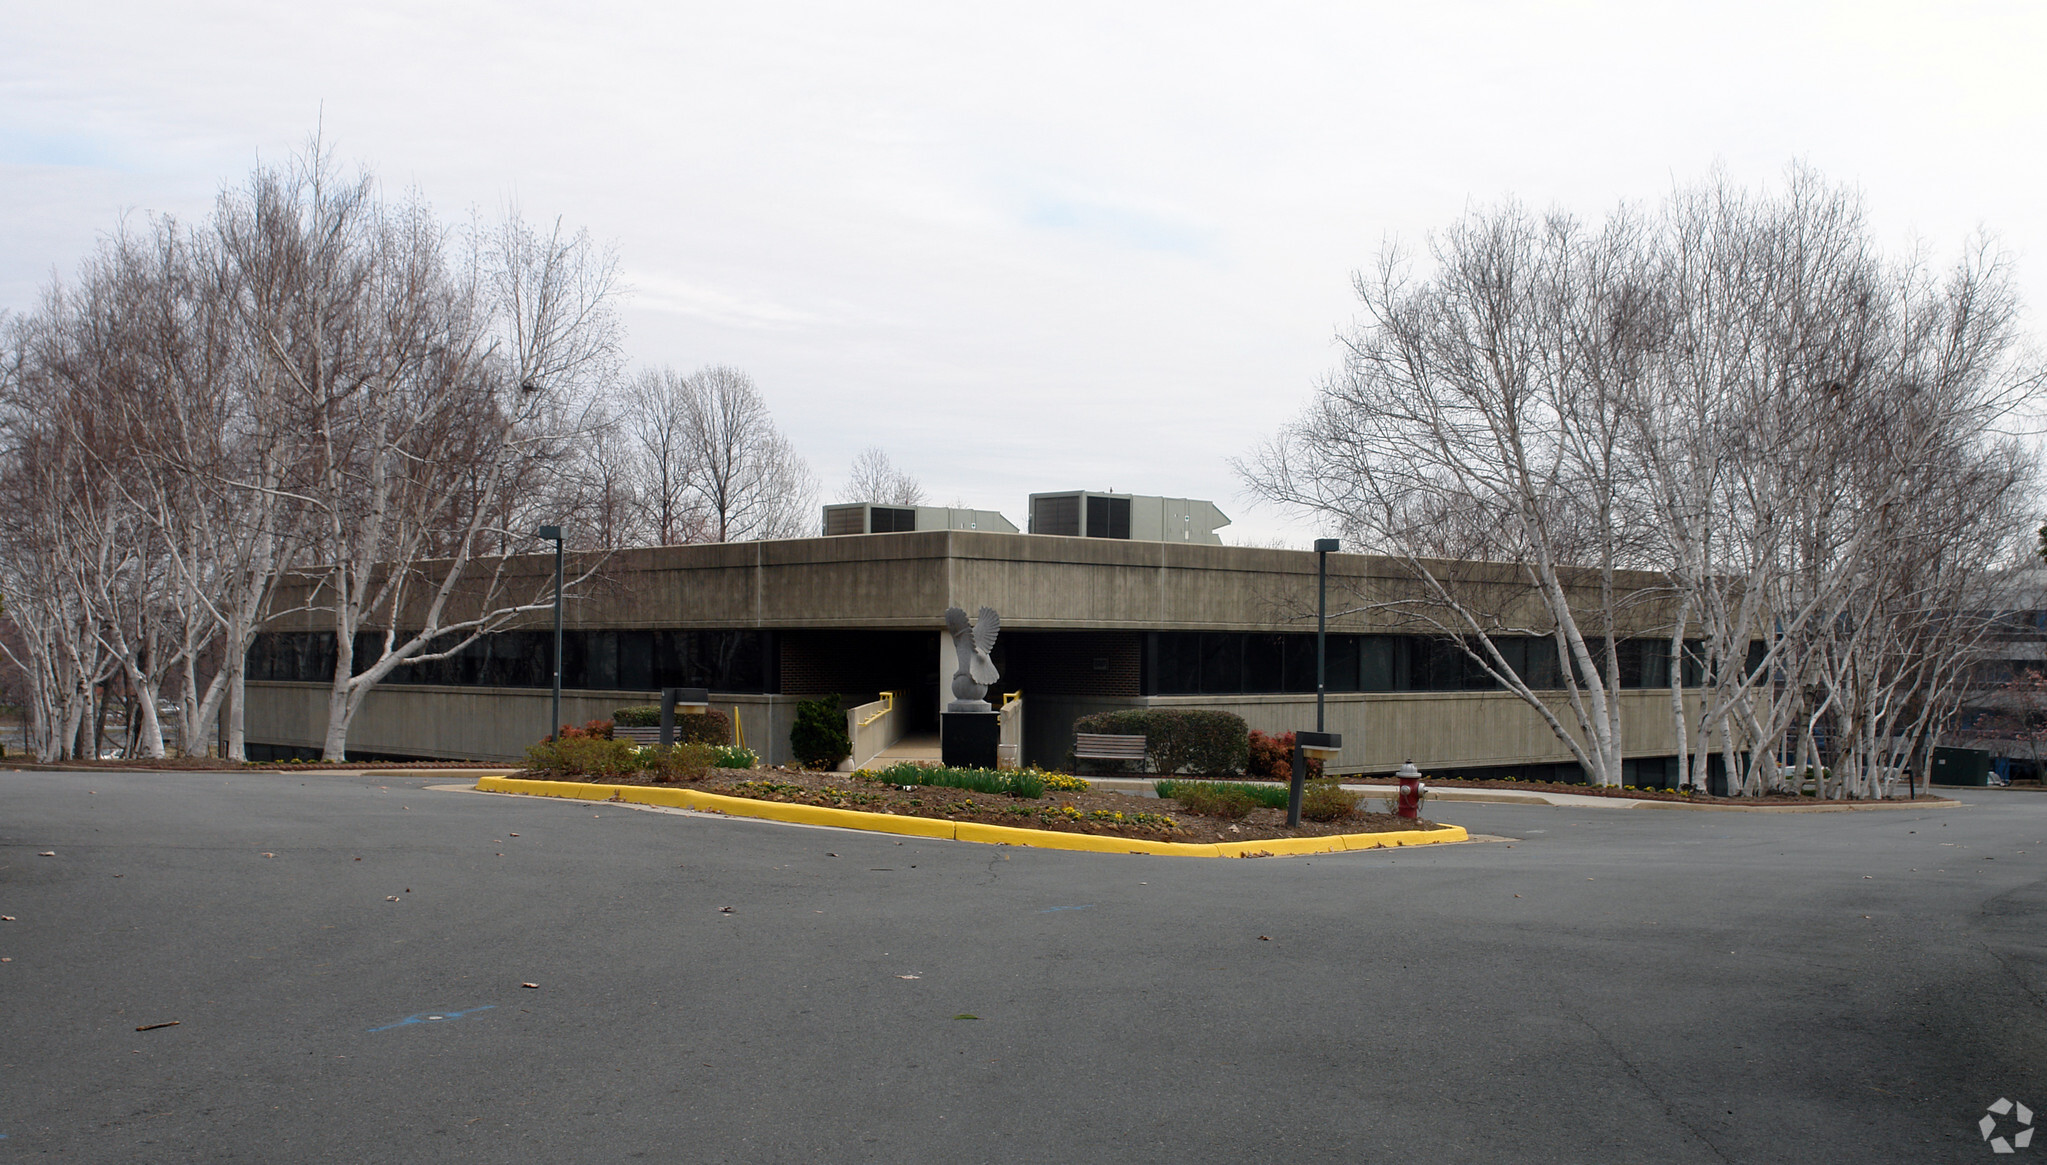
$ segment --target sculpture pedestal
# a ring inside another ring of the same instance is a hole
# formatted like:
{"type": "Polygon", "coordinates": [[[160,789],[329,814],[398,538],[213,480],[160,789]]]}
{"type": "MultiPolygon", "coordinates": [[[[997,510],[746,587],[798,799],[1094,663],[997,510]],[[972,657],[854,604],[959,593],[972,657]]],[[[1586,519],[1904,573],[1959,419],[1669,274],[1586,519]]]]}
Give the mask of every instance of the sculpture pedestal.
{"type": "Polygon", "coordinates": [[[998,764],[998,747],[1000,739],[1000,715],[995,712],[947,712],[941,712],[941,758],[946,767],[995,769],[998,764]]]}

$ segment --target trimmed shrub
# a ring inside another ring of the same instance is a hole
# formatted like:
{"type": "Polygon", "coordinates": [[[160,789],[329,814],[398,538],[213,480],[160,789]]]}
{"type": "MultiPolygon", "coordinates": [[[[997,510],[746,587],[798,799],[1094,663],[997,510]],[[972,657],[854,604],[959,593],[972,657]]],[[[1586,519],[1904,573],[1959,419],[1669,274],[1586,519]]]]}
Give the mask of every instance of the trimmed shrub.
{"type": "Polygon", "coordinates": [[[1258,804],[1243,789],[1191,783],[1176,792],[1175,798],[1188,812],[1203,816],[1234,820],[1247,816],[1258,804]]]}
{"type": "Polygon", "coordinates": [[[1320,822],[1331,822],[1350,818],[1358,813],[1362,795],[1356,792],[1342,789],[1338,781],[1334,778],[1307,783],[1304,787],[1301,814],[1304,819],[1320,822]]]}
{"type": "MultiPolygon", "coordinates": [[[[1289,732],[1269,736],[1253,729],[1249,734],[1246,775],[1253,779],[1286,782],[1290,782],[1292,775],[1292,753],[1295,742],[1294,734],[1289,732]]],[[[1306,766],[1306,780],[1316,780],[1322,777],[1322,761],[1310,757],[1306,766]]]]}
{"type": "Polygon", "coordinates": [[[1147,763],[1151,771],[1167,775],[1185,770],[1208,776],[1232,775],[1242,772],[1247,761],[1248,737],[1245,721],[1235,714],[1208,709],[1147,708],[1098,713],[1082,717],[1074,723],[1076,732],[1146,736],[1147,763]]]}
{"type": "Polygon", "coordinates": [[[851,743],[844,713],[838,696],[834,694],[814,700],[803,701],[798,704],[790,738],[792,752],[804,768],[826,770],[832,769],[851,755],[851,743]]]}
{"type": "Polygon", "coordinates": [[[683,743],[664,748],[657,746],[641,748],[638,753],[638,764],[650,772],[653,780],[660,783],[703,781],[716,758],[718,746],[701,743],[683,743]]]}
{"type": "MultiPolygon", "coordinates": [[[[701,713],[678,712],[675,718],[675,740],[677,744],[695,743],[726,745],[731,743],[733,735],[730,717],[724,712],[714,708],[701,713]]],[[[613,723],[622,727],[658,728],[660,721],[660,706],[655,704],[624,707],[614,710],[613,723]]]]}
{"type": "Polygon", "coordinates": [[[640,769],[639,749],[630,742],[615,740],[568,729],[559,741],[543,741],[527,749],[529,768],[547,774],[566,777],[627,775],[640,769]]]}

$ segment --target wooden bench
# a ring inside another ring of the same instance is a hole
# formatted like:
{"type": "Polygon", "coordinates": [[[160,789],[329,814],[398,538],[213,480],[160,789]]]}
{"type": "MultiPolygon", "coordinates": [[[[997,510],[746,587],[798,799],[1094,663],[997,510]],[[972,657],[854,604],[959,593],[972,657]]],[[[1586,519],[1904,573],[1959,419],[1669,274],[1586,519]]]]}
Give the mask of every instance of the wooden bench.
{"type": "Polygon", "coordinates": [[[1082,759],[1102,760],[1135,761],[1141,766],[1147,757],[1147,736],[1136,735],[1076,733],[1073,754],[1077,770],[1082,759]]]}
{"type": "Polygon", "coordinates": [[[660,730],[658,726],[637,727],[613,724],[613,740],[626,740],[642,746],[655,746],[659,744],[660,730]]]}

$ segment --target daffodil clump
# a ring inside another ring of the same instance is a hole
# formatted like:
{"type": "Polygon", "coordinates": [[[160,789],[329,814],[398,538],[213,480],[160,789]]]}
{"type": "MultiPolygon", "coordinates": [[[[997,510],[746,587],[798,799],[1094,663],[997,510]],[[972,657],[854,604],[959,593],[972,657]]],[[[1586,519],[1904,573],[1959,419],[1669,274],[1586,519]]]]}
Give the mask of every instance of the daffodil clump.
{"type": "Polygon", "coordinates": [[[1132,825],[1167,830],[1180,829],[1180,823],[1169,815],[1142,811],[1130,812],[1103,810],[1084,812],[1068,802],[1037,809],[1037,816],[1046,824],[1083,824],[1092,822],[1116,825],[1132,825]]]}

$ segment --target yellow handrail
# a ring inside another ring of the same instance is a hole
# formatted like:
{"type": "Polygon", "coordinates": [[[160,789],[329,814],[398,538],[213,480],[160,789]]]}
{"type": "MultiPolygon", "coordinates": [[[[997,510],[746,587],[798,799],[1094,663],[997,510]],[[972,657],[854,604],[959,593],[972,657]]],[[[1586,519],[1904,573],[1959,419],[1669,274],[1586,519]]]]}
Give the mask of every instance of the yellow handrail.
{"type": "Polygon", "coordinates": [[[1020,700],[1024,694],[1021,690],[1004,694],[1001,708],[1005,709],[1013,702],[1020,700]]]}
{"type": "Polygon", "coordinates": [[[881,699],[886,701],[887,706],[875,713],[860,721],[858,726],[863,729],[893,711],[896,693],[889,691],[879,692],[881,699]]]}

